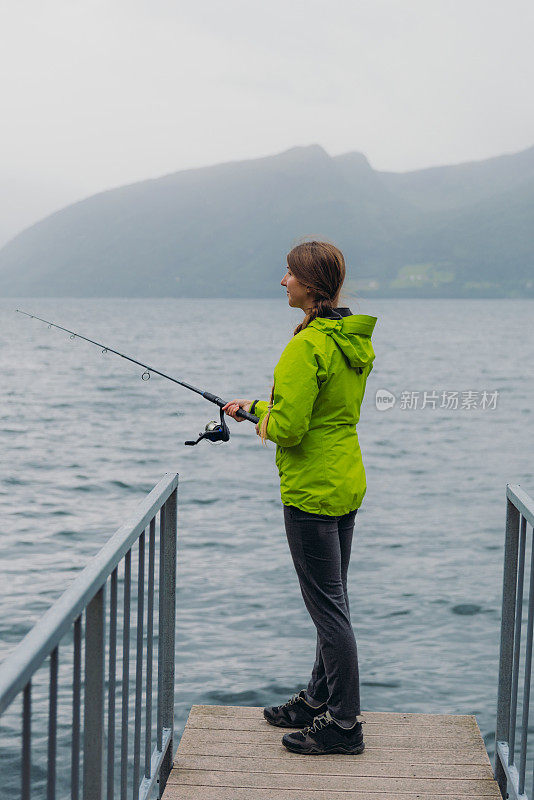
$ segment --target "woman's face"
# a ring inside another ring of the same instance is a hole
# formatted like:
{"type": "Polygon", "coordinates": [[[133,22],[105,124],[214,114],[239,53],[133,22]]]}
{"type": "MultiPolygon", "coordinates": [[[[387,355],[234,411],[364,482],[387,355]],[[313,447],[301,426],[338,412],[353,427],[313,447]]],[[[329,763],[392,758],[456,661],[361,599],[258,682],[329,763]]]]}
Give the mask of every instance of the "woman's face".
{"type": "Polygon", "coordinates": [[[300,308],[305,311],[309,307],[313,297],[312,293],[307,291],[306,286],[301,283],[291,272],[288,266],[286,273],[281,281],[281,285],[286,287],[288,302],[291,307],[300,308]]]}

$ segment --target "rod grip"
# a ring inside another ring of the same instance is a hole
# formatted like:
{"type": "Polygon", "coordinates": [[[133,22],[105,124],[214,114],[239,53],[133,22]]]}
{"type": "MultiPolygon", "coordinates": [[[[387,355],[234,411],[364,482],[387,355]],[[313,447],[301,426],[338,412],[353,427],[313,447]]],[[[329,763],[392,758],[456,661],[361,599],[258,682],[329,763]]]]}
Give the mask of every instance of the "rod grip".
{"type": "MultiPolygon", "coordinates": [[[[202,393],[203,397],[211,402],[215,403],[217,405],[221,408],[228,402],[215,395],[207,391],[202,393]]],[[[240,408],[236,413],[240,416],[255,424],[257,424],[260,418],[240,408]]]]}
{"type": "Polygon", "coordinates": [[[256,416],[240,408],[237,412],[236,412],[238,416],[241,416],[246,419],[256,424],[259,422],[259,417],[256,416]]]}

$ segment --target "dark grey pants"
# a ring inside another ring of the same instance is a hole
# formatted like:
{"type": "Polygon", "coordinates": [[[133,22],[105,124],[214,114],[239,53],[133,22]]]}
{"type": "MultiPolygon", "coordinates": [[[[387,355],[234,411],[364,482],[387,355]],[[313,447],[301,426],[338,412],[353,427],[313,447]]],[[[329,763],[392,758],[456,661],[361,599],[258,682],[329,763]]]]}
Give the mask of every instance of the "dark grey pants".
{"type": "Polygon", "coordinates": [[[316,659],[307,689],[308,697],[318,703],[327,701],[328,709],[335,720],[350,727],[360,713],[360,695],[357,647],[350,619],[349,604],[347,592],[347,575],[357,508],[341,517],[305,512],[294,506],[283,504],[286,533],[290,550],[299,581],[304,602],[317,630],[316,659]]]}

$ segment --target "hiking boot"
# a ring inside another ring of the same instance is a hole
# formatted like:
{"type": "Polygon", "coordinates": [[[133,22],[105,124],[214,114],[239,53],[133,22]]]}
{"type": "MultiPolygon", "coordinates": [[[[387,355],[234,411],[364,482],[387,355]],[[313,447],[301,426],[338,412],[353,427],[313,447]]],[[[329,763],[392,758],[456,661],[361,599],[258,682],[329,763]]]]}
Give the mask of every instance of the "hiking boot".
{"type": "Polygon", "coordinates": [[[328,711],[316,717],[312,725],[294,733],[286,734],[282,737],[282,744],[290,751],[303,754],[329,754],[334,753],[359,754],[364,751],[364,746],[362,727],[363,718],[359,715],[355,724],[351,729],[345,729],[336,723],[328,711]]]}
{"type": "Polygon", "coordinates": [[[263,711],[265,720],[275,726],[291,728],[301,728],[312,724],[315,716],[326,713],[327,708],[327,704],[325,703],[318,707],[311,706],[306,700],[306,690],[301,690],[300,692],[292,696],[290,700],[280,706],[266,707],[263,711]]]}

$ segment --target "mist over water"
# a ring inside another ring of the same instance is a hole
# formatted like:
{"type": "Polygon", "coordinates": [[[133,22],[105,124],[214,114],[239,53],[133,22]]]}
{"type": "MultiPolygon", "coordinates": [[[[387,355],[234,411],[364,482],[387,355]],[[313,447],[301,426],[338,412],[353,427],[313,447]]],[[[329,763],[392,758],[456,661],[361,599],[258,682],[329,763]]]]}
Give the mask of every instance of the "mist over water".
{"type": "MultiPolygon", "coordinates": [[[[157,377],[141,382],[142,369],[13,311],[18,307],[61,324],[222,397],[268,398],[275,363],[300,318],[283,300],[0,300],[0,657],[4,659],[165,472],[179,472],[178,585],[176,643],[176,726],[180,735],[192,703],[262,705],[281,702],[307,684],[315,653],[315,630],[302,601],[285,536],[273,442],[263,447],[251,423],[227,420],[232,433],[229,444],[186,446],[219,411],[196,394],[157,377]]],[[[351,614],[359,650],[362,710],[475,714],[489,751],[493,753],[503,556],[506,483],[518,483],[533,496],[532,431],[533,372],[532,302],[519,300],[362,300],[350,304],[353,312],[378,316],[373,341],[376,355],[358,427],[368,486],[356,523],[349,577],[351,614]],[[476,392],[479,403],[482,391],[498,392],[496,408],[440,408],[441,391],[476,392]],[[392,391],[398,401],[390,411],[375,408],[377,389],[392,391]],[[402,392],[419,392],[418,408],[401,408],[402,392]],[[424,391],[437,393],[436,407],[420,408],[424,391]]],[[[20,721],[13,711],[2,724],[3,772],[9,779],[17,756],[20,721]]],[[[45,711],[46,680],[35,683],[34,704],[45,711]]],[[[58,748],[68,762],[66,720],[59,733],[58,748]]],[[[45,752],[36,767],[38,780],[45,762],[45,752]]]]}

